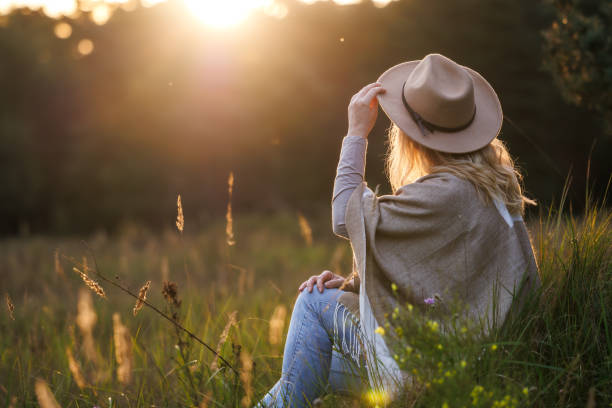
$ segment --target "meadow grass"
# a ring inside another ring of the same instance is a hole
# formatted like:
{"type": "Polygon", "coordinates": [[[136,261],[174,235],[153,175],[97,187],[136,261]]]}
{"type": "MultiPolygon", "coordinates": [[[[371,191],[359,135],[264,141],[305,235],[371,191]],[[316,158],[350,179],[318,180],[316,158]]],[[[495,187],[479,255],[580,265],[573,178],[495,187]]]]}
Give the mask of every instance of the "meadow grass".
{"type": "MultiPolygon", "coordinates": [[[[189,234],[188,213],[185,230],[153,234],[133,226],[112,237],[99,233],[86,240],[95,254],[100,271],[139,295],[146,286],[146,298],[221,354],[238,371],[237,375],[209,351],[153,312],[102,281],[96,280],[105,290],[105,299],[89,291],[73,268],[93,270],[93,257],[78,239],[41,237],[6,239],[0,245],[1,290],[6,304],[0,317],[0,406],[38,406],[37,395],[46,395],[45,383],[61,407],[123,407],[178,406],[239,407],[254,404],[279,378],[283,344],[298,284],[327,268],[348,276],[352,259],[348,242],[332,236],[327,214],[316,221],[297,214],[235,217],[231,233],[232,245],[225,220],[189,234]],[[61,255],[74,258],[78,266],[61,255]]],[[[415,384],[391,405],[423,407],[579,407],[612,406],[612,232],[609,213],[592,203],[584,214],[576,217],[568,211],[550,211],[529,223],[543,284],[517,317],[487,338],[480,338],[477,327],[458,320],[454,330],[443,334],[428,316],[406,305],[389,316],[403,323],[395,358],[413,377],[415,384]]],[[[323,406],[383,406],[385,401],[366,393],[358,401],[330,395],[322,399],[323,406]]]]}

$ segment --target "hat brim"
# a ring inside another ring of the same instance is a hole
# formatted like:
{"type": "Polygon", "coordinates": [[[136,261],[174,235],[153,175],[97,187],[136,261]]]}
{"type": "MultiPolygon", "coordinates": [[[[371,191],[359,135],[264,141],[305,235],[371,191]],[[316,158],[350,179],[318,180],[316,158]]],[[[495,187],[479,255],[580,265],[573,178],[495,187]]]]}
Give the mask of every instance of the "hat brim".
{"type": "Polygon", "coordinates": [[[389,118],[393,122],[408,136],[416,142],[434,150],[449,153],[465,153],[478,150],[486,146],[499,134],[502,125],[503,115],[499,98],[489,83],[477,72],[467,67],[463,66],[472,77],[474,88],[474,96],[476,108],[474,118],[470,125],[459,131],[451,132],[436,130],[429,134],[423,136],[418,125],[412,118],[402,101],[402,94],[403,84],[413,70],[420,61],[416,60],[398,64],[385,71],[377,80],[387,92],[377,95],[380,106],[389,118]]]}

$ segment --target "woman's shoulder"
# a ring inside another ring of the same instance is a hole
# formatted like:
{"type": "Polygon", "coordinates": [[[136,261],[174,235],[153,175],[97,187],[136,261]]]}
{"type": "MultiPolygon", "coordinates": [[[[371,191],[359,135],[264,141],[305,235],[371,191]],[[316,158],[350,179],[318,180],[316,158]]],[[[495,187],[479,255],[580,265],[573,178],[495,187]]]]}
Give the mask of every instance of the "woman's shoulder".
{"type": "Polygon", "coordinates": [[[433,173],[420,178],[414,182],[401,187],[392,195],[385,195],[378,197],[378,207],[381,212],[387,212],[418,215],[431,220],[436,219],[444,220],[454,218],[459,214],[478,213],[477,194],[470,182],[448,173],[433,173]]]}
{"type": "Polygon", "coordinates": [[[429,174],[421,177],[412,183],[404,185],[396,191],[396,195],[403,196],[418,195],[424,197],[430,196],[440,201],[446,202],[449,201],[457,203],[466,199],[471,200],[477,192],[472,183],[451,173],[443,172],[429,174]]]}

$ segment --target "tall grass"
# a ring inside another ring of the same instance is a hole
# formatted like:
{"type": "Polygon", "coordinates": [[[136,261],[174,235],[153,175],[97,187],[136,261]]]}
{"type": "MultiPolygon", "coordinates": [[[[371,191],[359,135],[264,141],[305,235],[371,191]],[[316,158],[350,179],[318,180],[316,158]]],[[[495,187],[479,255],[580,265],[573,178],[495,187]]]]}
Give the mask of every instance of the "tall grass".
{"type": "MultiPolygon", "coordinates": [[[[282,347],[298,285],[304,278],[331,267],[348,275],[351,262],[347,241],[338,241],[330,233],[328,215],[308,221],[311,241],[304,237],[304,221],[286,213],[271,217],[248,216],[233,220],[231,261],[227,248],[229,236],[224,220],[196,234],[169,232],[156,236],[134,227],[113,238],[100,233],[88,240],[101,269],[137,294],[137,302],[99,281],[94,282],[105,290],[106,299],[85,291],[79,266],[79,276],[63,272],[72,268],[57,252],[79,259],[88,253],[78,240],[35,237],[5,240],[0,245],[0,293],[4,293],[4,310],[0,315],[0,406],[38,406],[41,397],[65,407],[129,407],[160,406],[243,407],[254,403],[274,384],[280,373],[282,347]],[[238,370],[237,375],[209,352],[142,305],[149,301],[212,346],[238,370]]],[[[398,363],[412,375],[413,386],[391,405],[423,407],[604,407],[612,404],[612,237],[611,216],[600,203],[590,202],[584,213],[577,215],[559,205],[529,224],[543,285],[513,320],[483,340],[478,334],[478,328],[458,318],[452,330],[443,332],[421,307],[404,305],[388,317],[399,321],[401,345],[395,352],[398,363]]],[[[357,401],[331,395],[322,398],[322,406],[382,406],[385,400],[367,392],[357,401]]],[[[84,282],[99,292],[100,287],[84,282]]]]}

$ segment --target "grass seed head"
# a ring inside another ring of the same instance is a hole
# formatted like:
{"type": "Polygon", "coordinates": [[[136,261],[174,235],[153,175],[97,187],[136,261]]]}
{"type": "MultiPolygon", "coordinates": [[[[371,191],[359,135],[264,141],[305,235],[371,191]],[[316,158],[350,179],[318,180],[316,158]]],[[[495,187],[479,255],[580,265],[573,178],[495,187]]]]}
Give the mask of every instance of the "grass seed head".
{"type": "Polygon", "coordinates": [[[170,280],[169,279],[169,263],[168,258],[167,256],[163,256],[161,260],[161,264],[160,269],[161,267],[162,282],[170,280]]]}
{"type": "Polygon", "coordinates": [[[65,276],[63,268],[61,264],[60,259],[59,251],[57,249],[54,253],[54,269],[57,275],[64,277],[65,276]]]}
{"type": "Polygon", "coordinates": [[[270,344],[275,345],[281,343],[284,329],[287,312],[287,308],[282,304],[275,307],[269,325],[269,340],[270,344]]]}
{"type": "Polygon", "coordinates": [[[117,380],[124,385],[130,384],[132,379],[133,359],[131,337],[127,327],[122,324],[120,316],[118,313],[113,313],[113,336],[115,348],[115,356],[117,364],[117,380]]]}
{"type": "Polygon", "coordinates": [[[184,219],[182,203],[180,194],[179,193],[177,200],[177,217],[176,224],[178,231],[182,233],[184,228],[184,219]]]}
{"type": "Polygon", "coordinates": [[[233,190],[234,178],[233,172],[230,173],[228,180],[228,201],[226,217],[226,241],[229,247],[235,245],[235,240],[233,230],[232,204],[231,206],[233,190]]]}
{"type": "Polygon", "coordinates": [[[298,213],[298,218],[301,234],[305,241],[307,245],[307,246],[311,246],[313,242],[312,234],[312,230],[307,220],[303,215],[302,213],[298,213]]]}
{"type": "MultiPolygon", "coordinates": [[[[106,296],[104,290],[100,284],[93,280],[85,273],[81,271],[77,268],[73,266],[73,270],[80,275],[86,286],[98,295],[106,300],[106,296]]],[[[84,270],[87,270],[86,264],[85,266],[84,270]]]]}
{"type": "Polygon", "coordinates": [[[147,295],[148,290],[149,290],[151,283],[151,281],[147,281],[144,286],[140,287],[138,298],[133,309],[133,315],[136,316],[140,310],[141,310],[145,303],[147,295]]]}
{"type": "Polygon", "coordinates": [[[199,408],[208,408],[209,404],[209,403],[212,399],[212,392],[208,390],[202,399],[199,405],[199,408]]]}
{"type": "Polygon", "coordinates": [[[8,312],[9,316],[13,321],[15,320],[14,315],[14,311],[15,307],[8,293],[5,294],[5,299],[8,312]]]}
{"type": "Polygon", "coordinates": [[[70,348],[66,348],[66,352],[68,360],[69,368],[72,374],[74,380],[77,385],[82,391],[87,385],[86,381],[81,370],[81,366],[76,360],[70,348]]]}
{"type": "Polygon", "coordinates": [[[221,352],[223,346],[226,341],[230,331],[231,327],[236,325],[237,321],[237,311],[234,311],[229,314],[229,318],[227,323],[222,332],[219,339],[216,350],[216,354],[211,365],[211,370],[215,372],[218,368],[218,356],[221,352]]]}
{"type": "Polygon", "coordinates": [[[35,392],[38,402],[38,403],[41,408],[60,408],[60,407],[48,385],[45,381],[40,379],[36,379],[35,386],[35,392]]]}
{"type": "Polygon", "coordinates": [[[252,397],[253,393],[252,386],[252,373],[254,364],[251,356],[248,352],[244,351],[240,353],[241,368],[240,373],[240,378],[244,387],[245,393],[241,401],[242,406],[246,408],[251,406],[252,397]]]}
{"type": "Polygon", "coordinates": [[[181,300],[178,297],[178,286],[175,282],[167,281],[166,279],[163,283],[162,293],[167,303],[171,305],[175,308],[179,308],[181,304],[181,300]]]}

